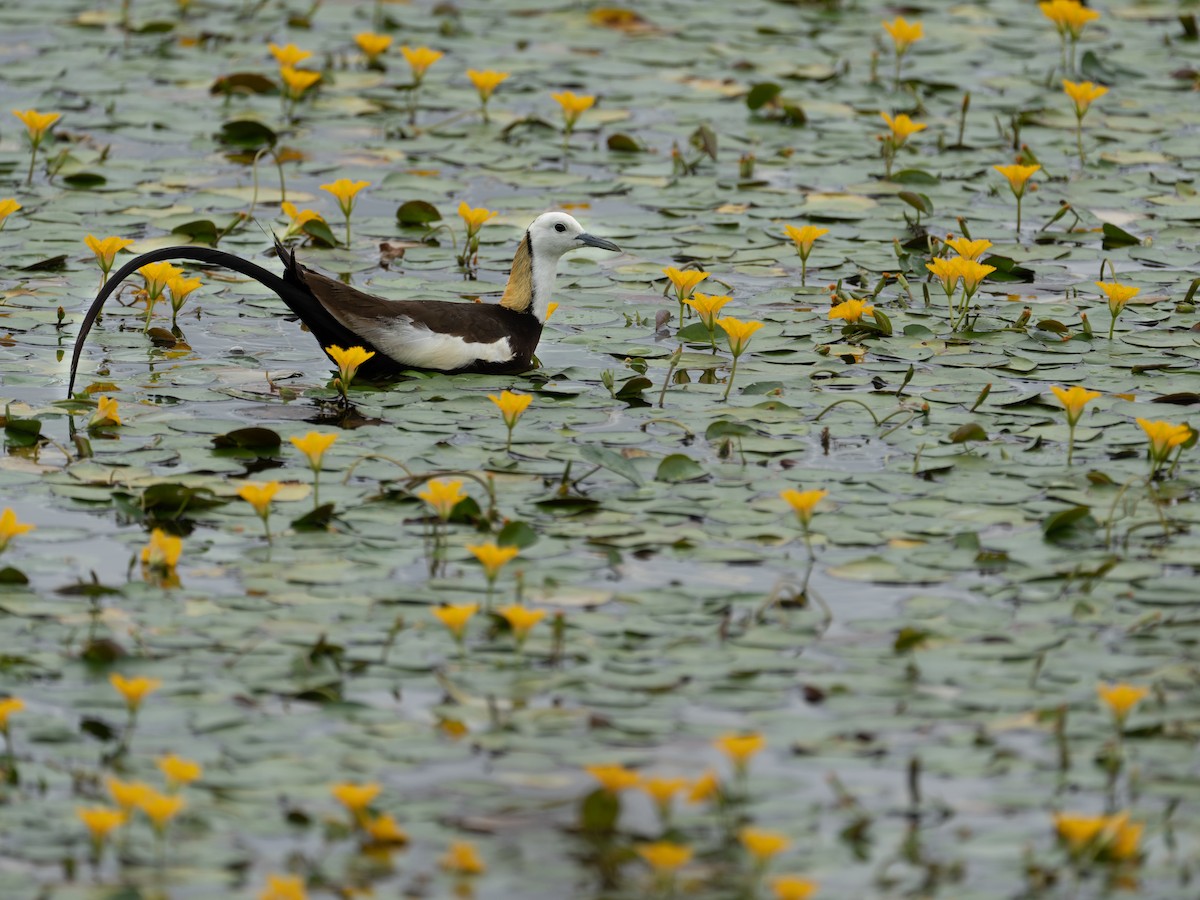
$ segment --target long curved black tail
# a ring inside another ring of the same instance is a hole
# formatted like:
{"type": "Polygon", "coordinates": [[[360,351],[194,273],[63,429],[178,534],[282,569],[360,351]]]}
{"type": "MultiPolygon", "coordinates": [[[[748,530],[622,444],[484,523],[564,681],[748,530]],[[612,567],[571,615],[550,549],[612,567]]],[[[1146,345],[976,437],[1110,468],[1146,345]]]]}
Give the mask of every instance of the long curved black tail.
{"type": "Polygon", "coordinates": [[[221,266],[250,277],[278,295],[317,335],[323,347],[341,341],[345,347],[362,342],[333,318],[292,273],[296,266],[293,254],[276,241],[275,249],[285,267],[285,277],[281,277],[254,263],[227,252],[205,247],[181,246],[163,248],[137,256],[117,270],[102,287],[84,317],[77,336],[70,366],[68,397],[72,396],[78,363],[87,337],[106,300],[126,278],[148,263],[184,259],[221,266]]]}

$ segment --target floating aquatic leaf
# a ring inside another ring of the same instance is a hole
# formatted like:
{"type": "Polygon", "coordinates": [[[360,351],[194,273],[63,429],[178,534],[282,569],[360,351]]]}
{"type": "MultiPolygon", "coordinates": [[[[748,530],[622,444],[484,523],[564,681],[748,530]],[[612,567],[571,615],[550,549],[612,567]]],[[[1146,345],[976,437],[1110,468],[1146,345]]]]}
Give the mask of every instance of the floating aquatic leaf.
{"type": "Polygon", "coordinates": [[[587,444],[580,448],[580,457],[585,461],[609,470],[637,485],[643,484],[643,480],[637,470],[629,460],[612,450],[596,444],[587,444]]]}
{"type": "Polygon", "coordinates": [[[278,449],[282,443],[282,439],[278,433],[271,429],[258,426],[250,426],[214,436],[211,440],[213,446],[218,449],[235,448],[257,450],[271,450],[278,449]]]}
{"type": "Polygon", "coordinates": [[[660,463],[656,471],[655,480],[671,483],[679,483],[697,480],[707,477],[707,474],[701,466],[689,457],[683,454],[673,454],[664,458],[660,463]]]}
{"type": "Polygon", "coordinates": [[[409,227],[427,225],[433,222],[440,221],[442,217],[440,213],[432,204],[422,200],[413,200],[403,203],[397,210],[396,217],[400,225],[409,227]]]}

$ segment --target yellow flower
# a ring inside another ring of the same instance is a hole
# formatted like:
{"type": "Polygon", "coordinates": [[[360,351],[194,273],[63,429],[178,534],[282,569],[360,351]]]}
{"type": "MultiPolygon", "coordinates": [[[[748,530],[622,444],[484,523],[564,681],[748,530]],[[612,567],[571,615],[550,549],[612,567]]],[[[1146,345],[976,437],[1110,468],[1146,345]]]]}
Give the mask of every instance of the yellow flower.
{"type": "Polygon", "coordinates": [[[126,679],[117,672],[109,676],[110,684],[122,695],[129,710],[134,713],[140,706],[146,696],[160,688],[162,684],[161,680],[141,676],[130,679],[126,679]]]}
{"type": "Polygon", "coordinates": [[[647,777],[639,780],[637,787],[647,794],[656,805],[662,810],[668,810],[675,795],[688,787],[687,779],[679,778],[647,777]]]}
{"type": "Polygon", "coordinates": [[[297,876],[286,876],[270,874],[268,878],[267,887],[258,895],[258,900],[307,900],[307,892],[301,879],[297,876]]]}
{"type": "Polygon", "coordinates": [[[732,297],[725,295],[707,295],[696,291],[687,299],[682,302],[693,308],[697,313],[701,321],[710,332],[714,329],[716,314],[726,305],[732,301],[732,297]]]}
{"type": "Polygon", "coordinates": [[[1041,169],[1041,165],[1027,165],[1014,164],[1010,165],[994,165],[993,168],[1005,177],[1008,181],[1013,194],[1018,199],[1022,198],[1026,190],[1028,181],[1032,175],[1041,169]]]}
{"type": "Polygon", "coordinates": [[[412,71],[414,80],[418,85],[422,81],[428,69],[445,55],[441,52],[422,46],[414,49],[407,46],[402,46],[401,51],[412,71]]]}
{"type": "Polygon", "coordinates": [[[21,204],[14,199],[10,198],[0,199],[0,230],[3,230],[6,219],[15,212],[23,208],[21,204]]]}
{"type": "Polygon", "coordinates": [[[966,238],[949,238],[944,242],[955,251],[961,259],[978,260],[983,253],[992,246],[992,242],[986,239],[970,240],[966,238]]]}
{"type": "Polygon", "coordinates": [[[770,885],[774,900],[809,900],[816,892],[819,884],[796,876],[779,876],[771,880],[770,885]]]}
{"type": "Polygon", "coordinates": [[[370,32],[364,32],[355,35],[355,42],[369,60],[373,61],[390,47],[393,40],[391,36],[378,34],[370,32]]]}
{"type": "Polygon", "coordinates": [[[1049,2],[1040,2],[1039,7],[1043,14],[1053,22],[1059,34],[1074,41],[1078,40],[1084,27],[1087,23],[1100,17],[1100,13],[1082,6],[1077,0],[1049,0],[1049,2]]]}
{"type": "Polygon", "coordinates": [[[868,315],[874,312],[874,306],[860,299],[852,298],[836,305],[831,308],[828,314],[829,319],[841,319],[849,323],[855,323],[860,322],[864,315],[868,315]]]}
{"type": "Polygon", "coordinates": [[[519,548],[510,546],[499,547],[495,542],[479,545],[468,545],[466,549],[474,555],[484,568],[486,576],[490,580],[495,578],[502,567],[516,557],[519,553],[519,548]]]}
{"type": "Polygon", "coordinates": [[[780,497],[788,503],[796,514],[801,524],[807,528],[816,507],[824,497],[828,495],[828,490],[810,490],[801,492],[793,489],[786,489],[780,492],[780,497]]]}
{"type": "Polygon", "coordinates": [[[8,727],[8,720],[11,715],[24,709],[25,705],[21,699],[16,697],[8,697],[0,700],[0,733],[7,733],[8,727]]]}
{"type": "Polygon", "coordinates": [[[338,438],[338,433],[326,433],[310,432],[301,438],[293,436],[289,439],[297,449],[306,456],[313,471],[320,470],[324,454],[338,438]]]}
{"type": "Polygon", "coordinates": [[[698,803],[703,802],[717,795],[721,789],[718,775],[714,770],[708,769],[703,775],[691,784],[687,796],[688,803],[698,803]]]}
{"type": "Polygon", "coordinates": [[[897,55],[903,55],[914,42],[923,38],[923,25],[919,22],[909,22],[899,15],[894,21],[881,23],[891,37],[894,43],[897,55]]]}
{"type": "Polygon", "coordinates": [[[1056,831],[1072,856],[1083,857],[1085,853],[1090,857],[1118,861],[1134,858],[1138,854],[1141,835],[1144,827],[1141,823],[1131,823],[1127,811],[1109,816],[1087,816],[1064,813],[1055,814],[1054,818],[1056,831]]]}
{"type": "Polygon", "coordinates": [[[511,604],[497,610],[497,614],[505,619],[513,633],[518,645],[522,644],[531,629],[545,617],[545,610],[531,610],[517,604],[511,604]]]}
{"type": "Polygon", "coordinates": [[[1140,840],[1145,826],[1141,823],[1133,823],[1128,821],[1128,815],[1123,813],[1117,825],[1116,832],[1107,848],[1107,855],[1114,860],[1121,861],[1134,858],[1138,855],[1140,840]]]}
{"type": "Polygon", "coordinates": [[[442,623],[457,641],[462,641],[468,620],[479,610],[479,605],[474,603],[467,604],[448,604],[431,608],[431,613],[442,623]]]}
{"type": "Polygon", "coordinates": [[[446,853],[440,858],[439,863],[444,870],[462,875],[474,875],[483,873],[486,869],[486,865],[472,843],[463,841],[453,841],[449,846],[446,853]]]}
{"type": "Polygon", "coordinates": [[[202,286],[200,278],[187,278],[180,274],[171,277],[167,283],[167,289],[171,296],[171,305],[176,316],[189,295],[202,286]]]}
{"type": "Polygon", "coordinates": [[[259,516],[265,518],[269,511],[271,501],[281,488],[279,481],[264,482],[245,482],[238,488],[238,496],[250,504],[259,516]]]}
{"type": "Polygon", "coordinates": [[[7,507],[0,514],[0,553],[7,547],[12,538],[36,529],[33,524],[19,522],[14,511],[7,507]]]}
{"type": "Polygon", "coordinates": [[[165,777],[169,789],[173,789],[187,785],[201,777],[203,769],[197,762],[183,758],[173,754],[170,754],[156,759],[156,764],[165,777]]]}
{"type": "Polygon", "coordinates": [[[560,93],[552,93],[552,98],[558,102],[562,110],[565,124],[565,130],[570,133],[582,114],[593,106],[595,102],[595,97],[590,95],[578,95],[570,91],[564,91],[560,93]]]}
{"type": "Polygon", "coordinates": [[[270,42],[268,46],[271,53],[281,67],[293,67],[313,56],[313,52],[302,50],[292,43],[282,46],[270,42]]]}
{"type": "Polygon", "coordinates": [[[1073,82],[1064,79],[1062,83],[1064,91],[1073,102],[1077,118],[1082,119],[1092,103],[1094,101],[1108,92],[1108,87],[1099,86],[1091,82],[1073,82]]]}
{"type": "Polygon", "coordinates": [[[559,308],[560,304],[556,302],[551,301],[547,306],[546,319],[547,321],[553,314],[556,309],[559,308]]]}
{"type": "Polygon", "coordinates": [[[709,276],[709,273],[695,270],[682,271],[673,267],[662,268],[663,273],[667,276],[675,290],[677,298],[682,302],[686,302],[691,295],[695,287],[702,281],[709,276]]]}
{"type": "Polygon", "coordinates": [[[409,839],[408,834],[402,829],[391,814],[384,814],[367,821],[365,828],[366,832],[371,842],[380,845],[403,845],[408,843],[409,839]]]}
{"type": "Polygon", "coordinates": [[[24,125],[31,140],[35,146],[41,142],[47,132],[61,117],[61,113],[40,113],[32,109],[23,111],[12,109],[13,115],[20,119],[24,125]]]}
{"type": "Polygon", "coordinates": [[[371,802],[377,797],[381,790],[381,785],[377,783],[358,784],[346,782],[330,785],[330,793],[357,818],[361,819],[364,812],[371,802]]]}
{"type": "Polygon", "coordinates": [[[1141,291],[1138,287],[1121,284],[1117,282],[1094,282],[1106,296],[1110,313],[1115,317],[1121,312],[1130,299],[1136,296],[1141,291]]]}
{"type": "Polygon", "coordinates": [[[89,233],[85,238],[85,242],[95,255],[102,272],[106,276],[112,267],[116,254],[132,244],[133,240],[112,236],[99,240],[89,233]]]}
{"type": "Polygon", "coordinates": [[[970,296],[975,293],[983,279],[997,270],[994,266],[982,264],[975,260],[958,257],[958,267],[965,293],[970,296]]]}
{"type": "Polygon", "coordinates": [[[641,779],[636,772],[618,764],[587,765],[584,770],[595,779],[605,791],[615,794],[638,785],[641,779]]]}
{"type": "Polygon", "coordinates": [[[518,394],[505,390],[498,396],[489,394],[488,398],[500,409],[504,422],[509,429],[513,428],[523,413],[532,402],[532,395],[524,394],[518,394]]]}
{"type": "Polygon", "coordinates": [[[109,776],[106,780],[106,786],[113,801],[119,807],[126,812],[139,805],[142,797],[153,790],[149,784],[137,781],[126,782],[109,776]]]}
{"type": "Polygon", "coordinates": [[[141,794],[136,803],[137,807],[150,818],[156,830],[162,832],[168,823],[186,807],[186,799],[180,795],[163,794],[152,789],[148,789],[141,794]]]}
{"type": "Polygon", "coordinates": [[[960,256],[952,258],[936,257],[930,262],[926,264],[926,268],[941,282],[943,289],[948,297],[952,295],[962,277],[962,265],[965,258],[960,256]]]}
{"type": "Polygon", "coordinates": [[[320,185],[320,189],[328,192],[336,199],[344,215],[349,216],[355,204],[355,197],[362,190],[372,184],[367,181],[352,181],[345,178],[341,178],[331,183],[320,185]]]}
{"type": "Polygon", "coordinates": [[[1173,449],[1188,441],[1191,436],[1191,428],[1186,424],[1175,425],[1164,421],[1156,421],[1152,422],[1138,417],[1136,421],[1146,434],[1150,442],[1150,452],[1153,459],[1157,462],[1163,462],[1173,449]]]}
{"type": "Polygon", "coordinates": [[[1108,816],[1085,816],[1062,813],[1054,814],[1054,821],[1057,832],[1072,850],[1077,850],[1089,844],[1103,832],[1108,823],[1108,816]]]}
{"type": "Polygon", "coordinates": [[[465,223],[468,239],[474,238],[486,222],[498,215],[497,211],[491,211],[483,207],[472,208],[463,200],[458,207],[458,213],[465,223]]]}
{"type": "Polygon", "coordinates": [[[671,874],[688,863],[693,855],[693,851],[688,846],[667,841],[660,841],[639,845],[635,848],[637,853],[659,874],[671,874]]]}
{"type": "Polygon", "coordinates": [[[784,225],[784,232],[794,243],[802,261],[807,261],[815,240],[828,233],[830,229],[807,225],[798,228],[791,225],[784,225]]]}
{"type": "Polygon", "coordinates": [[[750,758],[754,756],[764,748],[766,743],[765,738],[761,733],[755,733],[743,734],[729,733],[721,736],[713,744],[731,759],[739,770],[744,769],[750,758]]]}
{"type": "Polygon", "coordinates": [[[716,320],[716,324],[720,326],[726,333],[731,353],[736,357],[740,356],[747,348],[752,335],[765,324],[759,321],[743,321],[736,318],[727,316],[716,320]]]}
{"type": "Polygon", "coordinates": [[[289,201],[285,201],[280,204],[283,212],[291,221],[289,227],[285,233],[285,237],[299,233],[307,222],[314,221],[324,222],[323,217],[317,212],[311,209],[300,210],[289,201]]]}
{"type": "Polygon", "coordinates": [[[152,531],[149,541],[141,550],[140,558],[142,563],[153,569],[168,570],[174,569],[181,555],[183,542],[180,537],[169,535],[161,529],[156,527],[152,531]]]}
{"type": "Polygon", "coordinates": [[[1081,416],[1085,405],[1093,400],[1103,395],[1099,392],[1087,390],[1077,385],[1066,389],[1051,385],[1051,391],[1058,399],[1066,411],[1067,420],[1070,427],[1074,427],[1081,416]]]}
{"type": "Polygon", "coordinates": [[[426,501],[443,521],[448,520],[456,505],[467,496],[462,490],[463,481],[459,480],[432,479],[427,483],[425,491],[416,493],[418,497],[426,501]]]}
{"type": "Polygon", "coordinates": [[[490,70],[480,70],[468,69],[466,74],[476,89],[482,102],[486,103],[498,85],[509,77],[509,73],[490,70]]]}
{"type": "Polygon", "coordinates": [[[88,428],[93,428],[114,425],[121,425],[122,421],[119,412],[119,403],[116,399],[101,395],[97,401],[97,407],[90,418],[88,424],[88,428]]]}
{"type": "Polygon", "coordinates": [[[1149,694],[1149,688],[1124,683],[1110,684],[1097,684],[1097,692],[1099,697],[1111,710],[1118,725],[1122,725],[1130,712],[1141,700],[1149,694]]]}
{"type": "Polygon", "coordinates": [[[97,846],[101,846],[110,833],[127,821],[127,813],[123,810],[104,807],[77,807],[75,811],[77,816],[87,828],[93,842],[97,846]]]}
{"type": "Polygon", "coordinates": [[[290,66],[281,66],[280,75],[284,82],[286,96],[292,100],[297,100],[311,87],[321,79],[320,73],[296,69],[290,66]]]}
{"type": "Polygon", "coordinates": [[[738,834],[740,843],[759,863],[763,863],[787,849],[791,844],[791,839],[782,833],[749,827],[743,827],[738,834]]]}
{"type": "Polygon", "coordinates": [[[890,132],[889,140],[894,147],[902,146],[910,136],[926,128],[926,124],[913,122],[907,114],[900,114],[894,117],[884,112],[880,112],[881,116],[889,126],[890,132]]]}
{"type": "Polygon", "coordinates": [[[375,351],[366,351],[362,346],[355,346],[345,349],[335,345],[331,345],[325,348],[326,353],[333,359],[339,370],[339,377],[343,386],[343,390],[348,390],[359,367],[375,355],[375,351]]]}
{"type": "Polygon", "coordinates": [[[138,269],[138,273],[142,275],[145,281],[145,290],[152,300],[156,300],[161,295],[167,284],[172,278],[183,274],[183,270],[167,262],[162,261],[146,264],[138,269]]]}

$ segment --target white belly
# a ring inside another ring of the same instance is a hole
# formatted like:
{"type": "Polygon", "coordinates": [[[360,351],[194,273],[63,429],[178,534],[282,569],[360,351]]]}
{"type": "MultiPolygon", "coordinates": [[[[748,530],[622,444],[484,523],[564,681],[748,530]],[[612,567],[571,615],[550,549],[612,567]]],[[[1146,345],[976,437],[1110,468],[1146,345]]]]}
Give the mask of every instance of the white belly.
{"type": "Polygon", "coordinates": [[[507,337],[491,342],[470,342],[460,337],[436,332],[405,317],[383,319],[346,316],[346,324],[389,357],[404,365],[419,368],[450,370],[462,368],[478,361],[500,363],[510,361],[515,354],[507,337]]]}

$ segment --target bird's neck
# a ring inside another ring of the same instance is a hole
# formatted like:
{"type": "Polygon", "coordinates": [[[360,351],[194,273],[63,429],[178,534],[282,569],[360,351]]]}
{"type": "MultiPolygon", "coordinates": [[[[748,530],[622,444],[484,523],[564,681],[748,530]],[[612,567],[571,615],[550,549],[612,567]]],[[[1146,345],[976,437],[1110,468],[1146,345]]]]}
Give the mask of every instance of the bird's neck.
{"type": "Polygon", "coordinates": [[[530,234],[526,233],[515,254],[507,284],[499,304],[516,312],[533,314],[541,324],[545,322],[555,280],[557,259],[540,259],[535,263],[530,234]]]}

